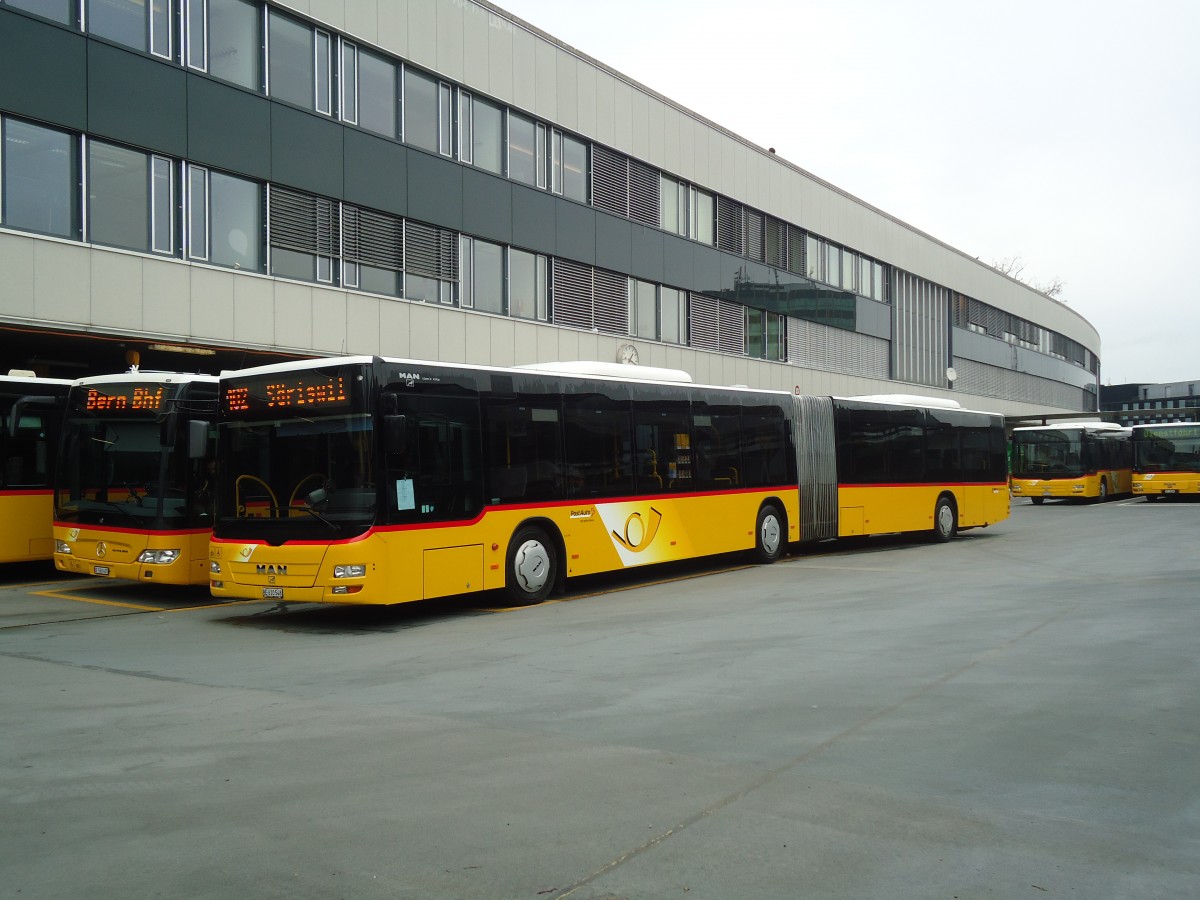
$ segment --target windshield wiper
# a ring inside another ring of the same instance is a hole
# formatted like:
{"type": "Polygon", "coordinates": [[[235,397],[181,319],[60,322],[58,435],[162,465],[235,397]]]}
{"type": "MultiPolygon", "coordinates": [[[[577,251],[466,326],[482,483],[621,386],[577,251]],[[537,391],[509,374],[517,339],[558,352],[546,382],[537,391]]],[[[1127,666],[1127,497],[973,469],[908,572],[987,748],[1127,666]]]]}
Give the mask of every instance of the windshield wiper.
{"type": "Polygon", "coordinates": [[[326,517],[316,510],[309,506],[299,505],[293,505],[285,507],[277,507],[277,509],[296,510],[300,510],[306,512],[326,525],[334,531],[340,533],[341,527],[336,523],[326,517]]]}

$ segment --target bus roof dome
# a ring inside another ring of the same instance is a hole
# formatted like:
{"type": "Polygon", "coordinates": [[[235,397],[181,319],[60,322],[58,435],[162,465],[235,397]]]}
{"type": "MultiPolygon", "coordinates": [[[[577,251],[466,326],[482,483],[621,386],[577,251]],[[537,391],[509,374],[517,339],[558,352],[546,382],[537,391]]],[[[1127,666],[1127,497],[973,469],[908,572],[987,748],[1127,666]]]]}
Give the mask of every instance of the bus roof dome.
{"type": "Polygon", "coordinates": [[[961,409],[961,405],[957,400],[927,396],[897,393],[893,394],[862,395],[845,398],[851,400],[897,404],[901,405],[918,406],[934,408],[961,409]]]}
{"type": "Polygon", "coordinates": [[[618,363],[585,361],[566,361],[539,363],[516,366],[517,369],[549,372],[574,375],[594,375],[633,380],[678,382],[689,383],[693,381],[692,376],[684,370],[618,363]]]}

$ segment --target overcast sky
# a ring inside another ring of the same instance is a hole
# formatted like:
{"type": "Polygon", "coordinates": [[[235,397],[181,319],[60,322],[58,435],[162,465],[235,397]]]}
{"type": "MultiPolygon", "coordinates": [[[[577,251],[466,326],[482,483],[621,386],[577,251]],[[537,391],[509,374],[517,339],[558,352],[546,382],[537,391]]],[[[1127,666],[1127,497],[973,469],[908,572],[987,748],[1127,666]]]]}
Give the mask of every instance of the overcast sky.
{"type": "Polygon", "coordinates": [[[1200,380],[1200,32],[1200,1],[1150,0],[1137,4],[1107,0],[1010,0],[1004,3],[951,0],[636,0],[498,0],[501,7],[605,64],[900,219],[987,263],[1017,258],[1025,265],[1020,277],[1036,286],[1062,280],[1061,298],[1101,332],[1102,383],[1200,380]]]}

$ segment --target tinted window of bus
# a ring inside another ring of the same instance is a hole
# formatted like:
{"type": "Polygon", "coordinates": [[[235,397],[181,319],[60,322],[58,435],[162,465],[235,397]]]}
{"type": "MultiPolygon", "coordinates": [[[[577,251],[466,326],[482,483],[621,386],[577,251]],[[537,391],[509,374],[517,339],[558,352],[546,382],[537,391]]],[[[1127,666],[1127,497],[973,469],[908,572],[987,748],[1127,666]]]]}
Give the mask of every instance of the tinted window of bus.
{"type": "Polygon", "coordinates": [[[561,403],[557,394],[520,394],[510,399],[492,399],[484,406],[484,462],[487,478],[486,500],[491,504],[512,503],[556,499],[564,495],[563,472],[561,403]]]}
{"type": "Polygon", "coordinates": [[[483,491],[480,462],[480,428],[478,403],[474,397],[450,396],[443,394],[420,393],[410,390],[401,397],[399,406],[404,410],[402,441],[389,442],[385,466],[389,507],[393,520],[403,522],[424,522],[462,519],[475,516],[482,507],[483,491]]]}
{"type": "Polygon", "coordinates": [[[634,469],[631,410],[626,390],[620,385],[605,385],[601,392],[572,394],[564,398],[564,426],[567,482],[567,496],[572,497],[616,496],[634,492],[634,469]]]}
{"type": "Polygon", "coordinates": [[[635,397],[633,408],[635,437],[636,487],[639,493],[657,493],[667,490],[691,490],[693,485],[689,403],[657,400],[649,396],[635,397]]]}
{"type": "Polygon", "coordinates": [[[773,406],[756,406],[743,409],[741,425],[743,448],[744,485],[750,487],[764,487],[796,482],[795,455],[791,450],[789,425],[781,408],[773,406]]]}
{"type": "Polygon", "coordinates": [[[738,406],[713,403],[697,402],[692,405],[693,423],[694,475],[697,489],[728,489],[742,485],[741,433],[741,410],[738,406]]]}

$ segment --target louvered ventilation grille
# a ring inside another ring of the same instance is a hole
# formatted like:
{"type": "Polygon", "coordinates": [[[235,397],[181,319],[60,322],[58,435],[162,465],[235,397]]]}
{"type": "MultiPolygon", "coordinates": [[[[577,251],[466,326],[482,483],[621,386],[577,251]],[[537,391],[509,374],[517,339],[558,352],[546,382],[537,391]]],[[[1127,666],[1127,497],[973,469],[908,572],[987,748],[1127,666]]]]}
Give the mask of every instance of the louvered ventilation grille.
{"type": "Polygon", "coordinates": [[[625,334],[629,333],[628,277],[597,269],[594,273],[593,325],[597,330],[608,333],[625,334]]]}
{"type": "Polygon", "coordinates": [[[765,223],[765,237],[764,260],[767,264],[782,268],[786,267],[787,226],[779,220],[768,217],[765,223]]]}
{"type": "Polygon", "coordinates": [[[458,278],[458,239],[454,232],[421,223],[406,221],[404,225],[405,269],[412,274],[455,282],[458,278]]]}
{"type": "Polygon", "coordinates": [[[592,268],[588,266],[555,258],[552,279],[554,304],[552,317],[554,324],[585,329],[592,329],[592,268]]]}
{"type": "Polygon", "coordinates": [[[719,350],[724,353],[737,354],[745,354],[745,347],[744,333],[745,327],[745,308],[741,305],[725,301],[719,301],[719,350]]]}
{"type": "Polygon", "coordinates": [[[885,379],[889,378],[889,359],[890,341],[796,318],[788,318],[788,362],[816,370],[885,379]]]}
{"type": "Polygon", "coordinates": [[[759,213],[746,210],[746,229],[745,234],[746,254],[749,259],[762,262],[764,258],[764,227],[763,216],[759,213]]]}
{"type": "Polygon", "coordinates": [[[273,187],[270,196],[270,229],[272,246],[324,256],[335,256],[339,254],[340,244],[336,202],[327,199],[282,188],[273,187]]]}
{"type": "Polygon", "coordinates": [[[398,271],[403,268],[404,225],[401,219],[372,211],[349,206],[343,208],[343,255],[346,260],[398,271]]]}
{"type": "Polygon", "coordinates": [[[1091,388],[1082,388],[977,362],[956,356],[953,361],[958,377],[955,383],[955,389],[964,393],[996,397],[1043,406],[1090,412],[1095,410],[1096,395],[1091,388]]]}
{"type": "Polygon", "coordinates": [[[660,223],[660,178],[657,170],[633,160],[629,160],[629,210],[628,217],[634,221],[653,227],[658,227],[660,223]]]}
{"type": "Polygon", "coordinates": [[[807,257],[806,243],[803,232],[798,228],[789,225],[788,256],[787,268],[794,273],[803,275],[807,270],[807,257]]]}
{"type": "Polygon", "coordinates": [[[743,210],[740,204],[718,195],[717,200],[717,245],[719,249],[740,255],[743,253],[743,210]]]}
{"type": "MultiPolygon", "coordinates": [[[[594,146],[592,157],[593,206],[623,217],[628,217],[629,178],[628,161],[625,157],[599,146],[594,146]]],[[[658,225],[657,219],[653,224],[658,225]]]]}
{"type": "Polygon", "coordinates": [[[689,343],[694,348],[716,351],[720,350],[719,339],[719,308],[717,300],[696,294],[689,294],[689,343]]]}

